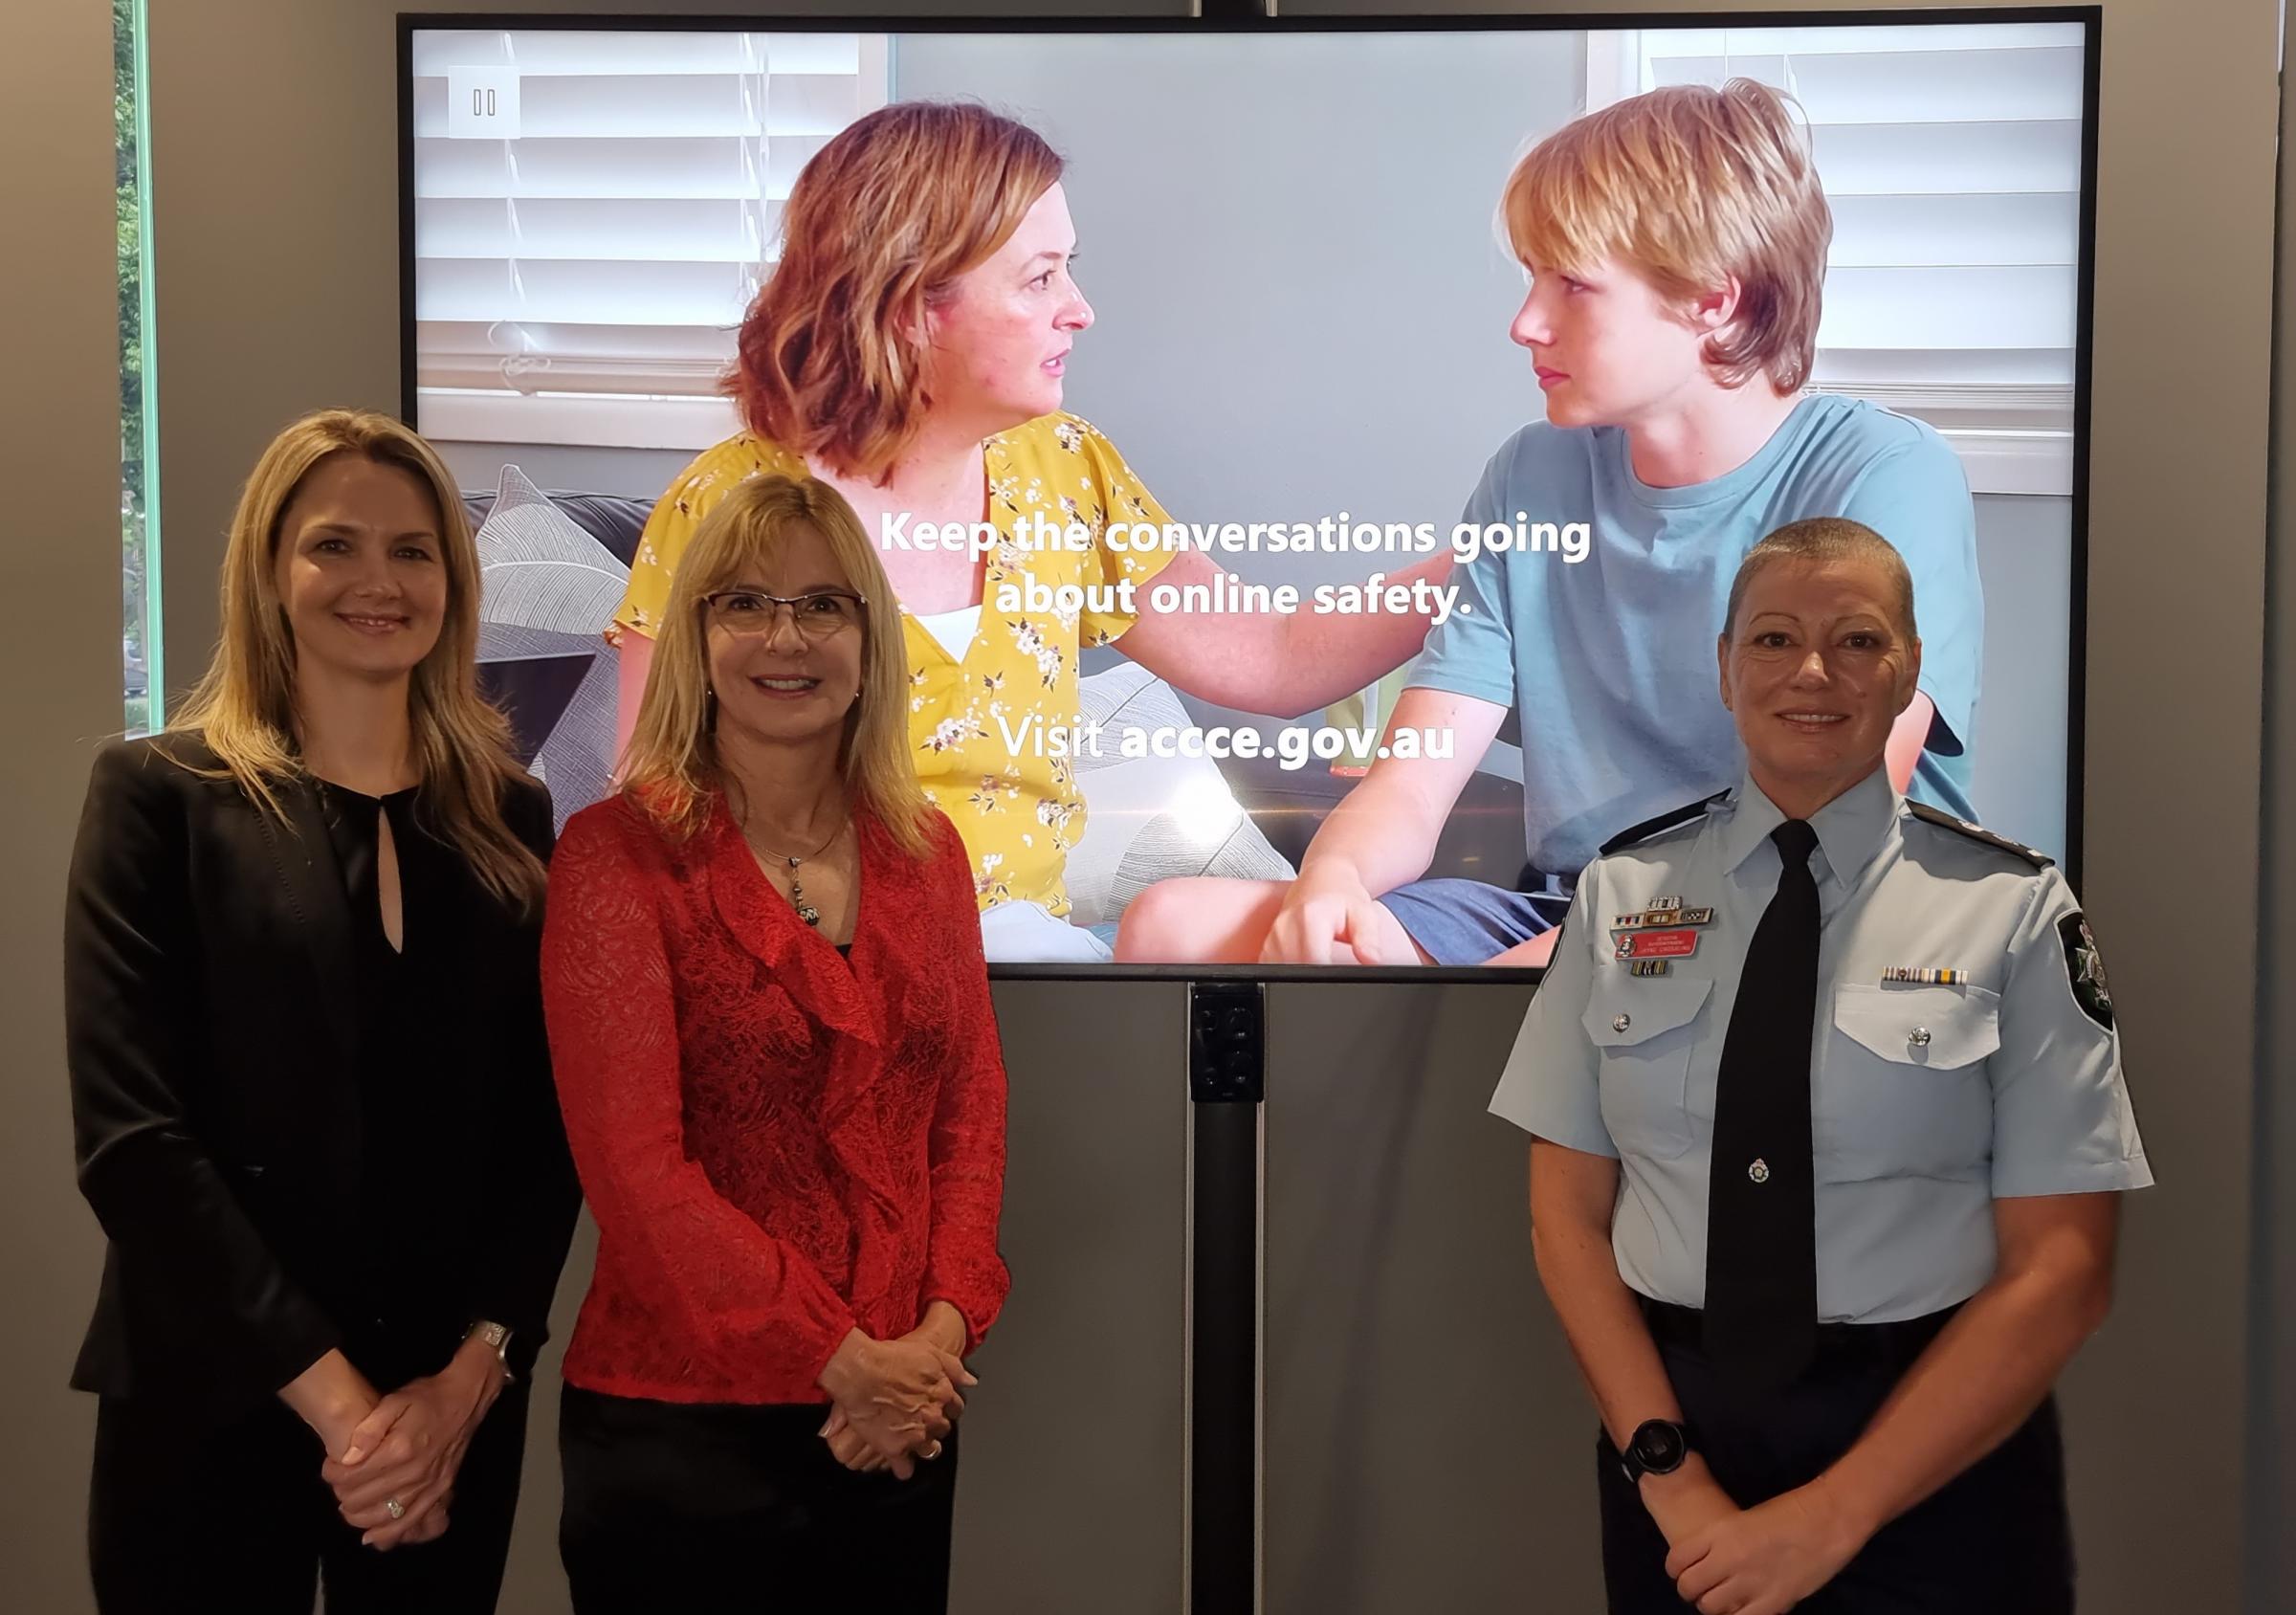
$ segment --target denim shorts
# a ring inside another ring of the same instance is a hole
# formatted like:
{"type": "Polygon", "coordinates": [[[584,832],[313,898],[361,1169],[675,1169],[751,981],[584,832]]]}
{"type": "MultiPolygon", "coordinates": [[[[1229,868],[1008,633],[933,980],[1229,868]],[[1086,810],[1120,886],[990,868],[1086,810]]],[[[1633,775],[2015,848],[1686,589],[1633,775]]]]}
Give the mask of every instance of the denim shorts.
{"type": "Polygon", "coordinates": [[[1559,924],[1571,901],[1568,891],[1517,892],[1468,878],[1435,878],[1414,882],[1390,892],[1380,899],[1435,964],[1468,965],[1487,963],[1497,955],[1559,924]]]}

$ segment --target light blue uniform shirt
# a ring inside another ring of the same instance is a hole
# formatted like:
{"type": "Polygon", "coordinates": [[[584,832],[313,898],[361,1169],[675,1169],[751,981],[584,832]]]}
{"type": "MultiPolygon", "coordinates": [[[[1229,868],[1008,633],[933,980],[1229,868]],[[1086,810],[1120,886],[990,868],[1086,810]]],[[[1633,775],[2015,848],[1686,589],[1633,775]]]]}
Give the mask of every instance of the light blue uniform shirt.
{"type": "MultiPolygon", "coordinates": [[[[1919,1317],[1968,1298],[1995,1271],[1995,1198],[2139,1188],[2152,1183],[2124,1083],[2102,973],[2063,874],[1962,831],[1916,818],[1880,769],[1811,818],[1819,841],[1810,862],[1821,902],[1818,1010],[1811,1048],[1818,1310],[1821,1321],[1874,1322],[1919,1317]],[[1954,984],[1888,981],[1899,966],[1966,974],[1954,984]],[[2105,1007],[2100,1016],[2082,1006],[2081,990],[2105,1007]]],[[[1632,1289],[1665,1303],[1703,1306],[1709,1171],[1748,1171],[1749,1161],[1711,1161],[1717,1073],[1747,946],[1778,884],[1777,808],[1750,781],[1688,822],[1598,861],[1582,874],[1551,966],[1535,995],[1490,1109],[1543,1139],[1622,1162],[1612,1238],[1620,1273],[1632,1289]],[[1637,977],[1616,958],[1619,917],[1645,912],[1663,896],[1713,911],[1690,956],[1670,961],[1667,975],[1637,977]]]]}
{"type": "Polygon", "coordinates": [[[1680,488],[1651,488],[1633,474],[1623,429],[1526,426],[1493,454],[1461,519],[1470,522],[1588,521],[1592,540],[1584,560],[1567,564],[1556,550],[1489,552],[1454,573],[1462,607],[1431,632],[1407,683],[1517,708],[1521,736],[1528,860],[1538,871],[1567,876],[1585,867],[1607,838],[1686,801],[1727,788],[1743,772],[1743,754],[1729,714],[1718,704],[1715,647],[1738,564],[1758,540],[1791,520],[1843,516],[1875,529],[1902,552],[1911,574],[1924,657],[1920,686],[1937,711],[1911,793],[1964,819],[1976,817],[1969,795],[1982,643],[1982,603],[1971,497],[1956,454],[1930,426],[1837,395],[1806,396],[1752,460],[1713,480],[1680,488]]]}

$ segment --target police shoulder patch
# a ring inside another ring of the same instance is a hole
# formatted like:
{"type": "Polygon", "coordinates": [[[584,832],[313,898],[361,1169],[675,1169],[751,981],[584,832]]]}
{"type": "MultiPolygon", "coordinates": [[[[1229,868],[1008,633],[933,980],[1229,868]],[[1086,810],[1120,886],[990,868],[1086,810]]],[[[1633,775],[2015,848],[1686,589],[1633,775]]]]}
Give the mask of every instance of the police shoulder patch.
{"type": "Polygon", "coordinates": [[[2063,916],[2056,927],[2064,955],[2070,989],[2075,1000],[2084,1012],[2105,1029],[2110,1030],[2114,1024],[2112,1003],[2099,949],[2083,914],[2077,911],[2063,916]]]}
{"type": "Polygon", "coordinates": [[[1997,834],[1927,804],[1908,799],[1905,806],[1915,817],[2013,855],[2038,869],[2050,868],[2054,860],[2038,850],[1997,834]]]}
{"type": "Polygon", "coordinates": [[[1631,827],[1601,845],[1600,855],[1607,856],[1669,830],[1695,820],[1729,796],[1730,792],[1726,790],[1657,815],[1631,827]]]}

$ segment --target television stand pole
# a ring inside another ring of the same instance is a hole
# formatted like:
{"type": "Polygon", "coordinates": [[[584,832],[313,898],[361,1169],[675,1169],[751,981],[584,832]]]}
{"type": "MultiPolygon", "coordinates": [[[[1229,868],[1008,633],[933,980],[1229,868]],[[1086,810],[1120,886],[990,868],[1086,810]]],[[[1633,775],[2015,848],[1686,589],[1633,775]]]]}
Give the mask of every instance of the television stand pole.
{"type": "Polygon", "coordinates": [[[1264,1298],[1263,1101],[1265,1066],[1264,985],[1258,982],[1204,981],[1188,984],[1189,1135],[1186,1499],[1183,1541],[1190,1615],[1256,1615],[1261,1604],[1260,1441],[1262,1407],[1260,1323],[1264,1298]]]}

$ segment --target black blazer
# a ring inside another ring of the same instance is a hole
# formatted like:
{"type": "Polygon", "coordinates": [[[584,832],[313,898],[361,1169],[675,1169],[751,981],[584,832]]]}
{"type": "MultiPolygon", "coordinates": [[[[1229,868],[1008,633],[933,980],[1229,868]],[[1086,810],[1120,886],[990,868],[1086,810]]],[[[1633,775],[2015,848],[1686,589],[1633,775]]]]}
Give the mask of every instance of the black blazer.
{"type": "MultiPolygon", "coordinates": [[[[263,811],[229,779],[202,779],[157,749],[206,768],[217,761],[193,736],[110,743],[96,760],[73,859],[65,922],[67,1040],[79,1183],[109,1239],[99,1299],[72,1380],[77,1388],[172,1405],[189,1417],[220,1421],[258,1405],[346,1337],[342,1273],[357,1213],[361,1161],[352,913],[314,786],[300,782],[279,791],[287,825],[263,811]]],[[[488,1044],[475,1062],[490,1088],[438,1119],[428,1192],[468,1203],[470,1235],[437,1272],[440,1316],[494,1318],[514,1328],[513,1368],[531,1369],[580,1201],[551,1081],[539,993],[540,909],[529,917],[499,910],[499,932],[465,940],[471,1000],[442,1008],[442,1022],[488,1044]]],[[[519,838],[546,859],[552,837],[548,793],[538,784],[514,790],[505,810],[519,838]]]]}

